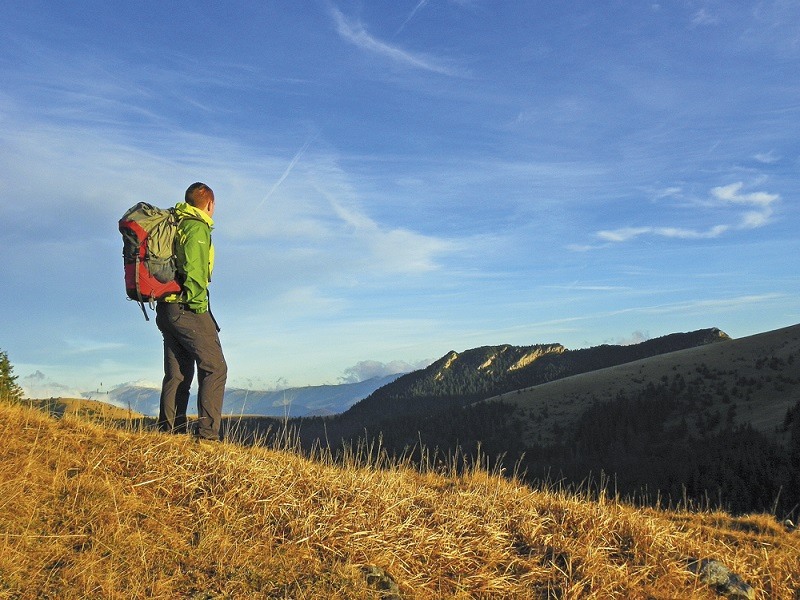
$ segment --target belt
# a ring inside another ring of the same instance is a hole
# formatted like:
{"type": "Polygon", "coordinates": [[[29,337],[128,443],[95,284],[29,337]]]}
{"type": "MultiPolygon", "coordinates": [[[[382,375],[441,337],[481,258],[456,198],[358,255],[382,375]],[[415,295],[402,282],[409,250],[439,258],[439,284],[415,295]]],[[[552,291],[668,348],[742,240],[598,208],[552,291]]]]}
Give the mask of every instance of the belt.
{"type": "MultiPolygon", "coordinates": [[[[159,301],[158,304],[168,305],[172,305],[177,306],[184,310],[197,314],[187,303],[177,302],[173,302],[159,301]]],[[[221,330],[215,318],[209,307],[209,309],[206,311],[209,315],[212,320],[218,333],[221,330]]]]}
{"type": "Polygon", "coordinates": [[[191,311],[189,312],[194,312],[190,307],[188,303],[178,302],[158,301],[156,305],[173,306],[180,307],[181,309],[191,311]]]}

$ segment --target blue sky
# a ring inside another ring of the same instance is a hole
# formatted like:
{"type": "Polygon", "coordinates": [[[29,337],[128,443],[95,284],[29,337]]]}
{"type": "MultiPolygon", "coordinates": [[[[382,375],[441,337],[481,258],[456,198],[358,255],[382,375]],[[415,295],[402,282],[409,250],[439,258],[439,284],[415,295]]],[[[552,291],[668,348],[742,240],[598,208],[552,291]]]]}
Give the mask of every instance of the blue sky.
{"type": "Polygon", "coordinates": [[[560,342],[570,348],[635,341],[679,331],[718,326],[736,338],[800,322],[798,175],[800,167],[800,1],[652,1],[500,2],[485,0],[308,0],[297,2],[28,2],[5,2],[0,27],[0,226],[2,328],[0,340],[25,388],[35,396],[161,379],[161,335],[124,296],[118,218],[137,201],[172,206],[191,182],[206,181],[217,193],[217,264],[211,296],[230,370],[229,386],[263,388],[354,380],[482,345],[560,342]]]}

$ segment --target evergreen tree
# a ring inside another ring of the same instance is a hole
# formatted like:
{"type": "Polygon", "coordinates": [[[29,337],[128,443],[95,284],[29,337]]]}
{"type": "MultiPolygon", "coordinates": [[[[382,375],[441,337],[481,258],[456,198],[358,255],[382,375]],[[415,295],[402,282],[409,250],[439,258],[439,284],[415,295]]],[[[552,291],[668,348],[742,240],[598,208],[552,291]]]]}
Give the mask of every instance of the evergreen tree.
{"type": "Polygon", "coordinates": [[[0,401],[11,402],[18,402],[22,399],[23,391],[16,381],[18,377],[13,374],[13,367],[10,362],[7,355],[4,351],[0,351],[0,401]]]}

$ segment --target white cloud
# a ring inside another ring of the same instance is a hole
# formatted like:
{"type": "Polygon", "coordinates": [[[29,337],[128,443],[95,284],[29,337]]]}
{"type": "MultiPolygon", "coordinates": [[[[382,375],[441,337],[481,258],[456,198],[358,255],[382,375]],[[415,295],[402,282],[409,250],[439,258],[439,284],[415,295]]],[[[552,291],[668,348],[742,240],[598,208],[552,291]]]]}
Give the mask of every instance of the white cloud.
{"type": "Polygon", "coordinates": [[[760,305],[781,298],[783,294],[773,293],[754,294],[707,300],[689,300],[662,305],[652,306],[644,306],[617,312],[636,312],[647,314],[690,313],[702,314],[734,308],[760,305]]]}
{"type": "Polygon", "coordinates": [[[712,195],[719,200],[736,204],[747,204],[759,206],[767,206],[778,200],[780,196],[776,194],[770,194],[765,192],[741,193],[741,191],[744,186],[744,182],[739,182],[728,185],[716,187],[711,190],[712,195]]]}
{"type": "Polygon", "coordinates": [[[330,12],[335,22],[337,32],[343,39],[367,52],[387,58],[397,64],[443,75],[461,77],[466,75],[458,69],[449,65],[438,59],[430,57],[420,53],[413,53],[380,40],[369,33],[361,22],[347,18],[342,12],[335,7],[331,6],[330,12]]]}
{"type": "Polygon", "coordinates": [[[706,25],[714,25],[718,24],[720,20],[718,16],[712,13],[704,7],[696,11],[692,18],[692,25],[696,27],[706,25]]]}
{"type": "Polygon", "coordinates": [[[368,261],[374,261],[376,266],[381,272],[396,273],[418,273],[432,271],[439,267],[435,259],[440,255],[456,251],[458,243],[425,235],[401,228],[384,228],[353,204],[348,205],[328,194],[328,199],[336,214],[351,231],[351,242],[355,247],[358,256],[366,257],[368,261]]]}
{"type": "Polygon", "coordinates": [[[772,214],[772,210],[764,210],[762,211],[749,211],[743,214],[741,219],[740,226],[741,229],[753,229],[762,227],[769,223],[772,214]]]}
{"type": "Polygon", "coordinates": [[[739,229],[753,229],[763,227],[769,223],[773,214],[772,205],[780,200],[780,195],[763,192],[741,193],[744,185],[741,181],[733,184],[712,188],[712,194],[716,199],[725,203],[737,205],[748,205],[753,207],[757,210],[747,211],[740,216],[739,229]]]}
{"type": "Polygon", "coordinates": [[[682,188],[680,187],[675,186],[657,190],[654,194],[654,199],[658,200],[666,198],[679,197],[682,193],[682,188]]]}
{"type": "Polygon", "coordinates": [[[646,341],[650,339],[650,334],[646,332],[639,331],[635,331],[628,337],[617,340],[617,345],[628,346],[638,344],[646,341]]]}
{"type": "MultiPolygon", "coordinates": [[[[734,224],[719,224],[703,229],[669,226],[652,226],[626,227],[598,231],[595,236],[604,242],[615,243],[627,242],[646,235],[667,238],[688,240],[711,239],[717,238],[734,229],[753,229],[765,226],[769,223],[773,213],[772,205],[780,200],[780,195],[761,191],[744,193],[744,182],[738,182],[727,185],[711,188],[712,203],[708,207],[747,206],[755,208],[738,215],[738,222],[734,224]]],[[[658,194],[659,199],[679,195],[679,188],[668,188],[658,194]]],[[[590,246],[573,245],[570,249],[577,250],[595,249],[590,246]]]]}
{"type": "Polygon", "coordinates": [[[95,340],[84,338],[75,338],[65,340],[65,345],[69,353],[82,354],[82,353],[105,352],[126,347],[124,343],[118,341],[114,342],[95,340]]]}
{"type": "Polygon", "coordinates": [[[642,235],[652,233],[655,228],[649,227],[627,227],[614,230],[603,230],[596,233],[597,237],[603,240],[611,242],[625,242],[638,237],[642,235]]]}
{"type": "Polygon", "coordinates": [[[660,236],[668,238],[687,239],[710,239],[717,238],[728,230],[730,226],[724,225],[716,225],[704,231],[673,227],[663,227],[653,228],[653,233],[660,236]]]}
{"type": "Polygon", "coordinates": [[[777,155],[774,151],[770,150],[769,152],[763,153],[758,153],[753,156],[755,160],[763,164],[773,164],[781,160],[781,157],[777,155]]]}
{"type": "Polygon", "coordinates": [[[627,286],[601,285],[581,284],[576,283],[568,285],[544,285],[543,288],[552,289],[574,291],[603,292],[609,292],[630,291],[631,288],[627,286]]]}
{"type": "MultiPolygon", "coordinates": [[[[185,187],[176,188],[176,181],[192,181],[198,173],[218,191],[219,203],[216,231],[244,244],[265,240],[271,241],[257,248],[247,247],[252,264],[264,265],[276,261],[273,252],[280,252],[280,260],[296,269],[310,268],[323,259],[330,274],[365,273],[425,273],[439,268],[438,259],[458,249],[457,242],[419,233],[407,228],[386,226],[367,215],[349,174],[339,168],[335,154],[309,153],[308,140],[291,156],[261,156],[212,136],[175,133],[169,146],[153,153],[124,144],[115,132],[97,130],[90,127],[47,127],[18,120],[17,129],[0,132],[8,152],[0,155],[0,168],[6,195],[19,200],[5,215],[13,228],[31,227],[40,223],[28,223],[31,209],[51,215],[55,205],[65,202],[65,193],[72,204],[84,206],[91,212],[90,217],[103,224],[142,198],[159,205],[172,205],[185,187]],[[207,148],[208,154],[182,155],[181,147],[207,148]],[[222,162],[215,155],[228,157],[222,162]],[[51,166],[42,172],[43,163],[51,166]]],[[[70,347],[75,351],[110,349],[90,340],[74,340],[70,347]]],[[[101,230],[114,237],[113,228],[101,230]]]]}
{"type": "Polygon", "coordinates": [[[597,232],[596,236],[603,240],[611,242],[622,242],[629,241],[643,235],[653,235],[666,238],[683,239],[710,239],[718,237],[730,228],[725,225],[716,225],[704,231],[674,227],[653,227],[623,228],[615,230],[605,230],[597,232]]]}
{"type": "Polygon", "coordinates": [[[800,4],[794,0],[764,0],[755,3],[751,11],[753,19],[747,31],[747,36],[743,38],[748,44],[773,48],[781,52],[787,52],[792,56],[796,56],[800,46],[800,4]]]}
{"type": "Polygon", "coordinates": [[[343,376],[339,379],[341,383],[355,383],[378,377],[382,377],[395,374],[405,373],[424,368],[430,364],[428,360],[415,363],[409,363],[405,361],[397,360],[386,363],[373,360],[365,360],[345,369],[343,376]]]}
{"type": "Polygon", "coordinates": [[[54,381],[40,370],[38,370],[28,375],[19,378],[19,383],[25,397],[33,399],[39,399],[55,397],[81,398],[81,391],[74,387],[54,381]]]}
{"type": "Polygon", "coordinates": [[[414,18],[418,11],[428,4],[429,0],[420,0],[415,6],[407,17],[398,29],[398,33],[403,30],[408,23],[414,18]]]}
{"type": "Polygon", "coordinates": [[[290,174],[304,153],[308,148],[311,141],[307,141],[298,151],[289,163],[281,175],[272,186],[267,193],[253,209],[254,212],[258,210],[275,192],[290,174]]]}

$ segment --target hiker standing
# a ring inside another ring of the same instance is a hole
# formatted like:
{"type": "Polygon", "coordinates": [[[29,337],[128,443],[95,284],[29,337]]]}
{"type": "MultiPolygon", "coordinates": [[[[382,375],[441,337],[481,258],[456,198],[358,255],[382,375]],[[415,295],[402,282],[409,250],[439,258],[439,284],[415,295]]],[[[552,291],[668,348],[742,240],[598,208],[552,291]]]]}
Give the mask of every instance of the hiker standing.
{"type": "Polygon", "coordinates": [[[178,278],[183,291],[168,295],[158,301],[156,308],[156,323],[164,337],[164,376],[161,393],[158,426],[160,430],[184,434],[187,430],[186,412],[196,363],[198,378],[198,423],[195,435],[198,440],[219,440],[224,390],[227,377],[227,368],[218,334],[219,329],[209,309],[208,289],[214,262],[214,250],[211,240],[215,200],[213,191],[204,183],[196,182],[186,189],[184,202],[177,204],[175,210],[179,220],[175,243],[178,278]]]}

